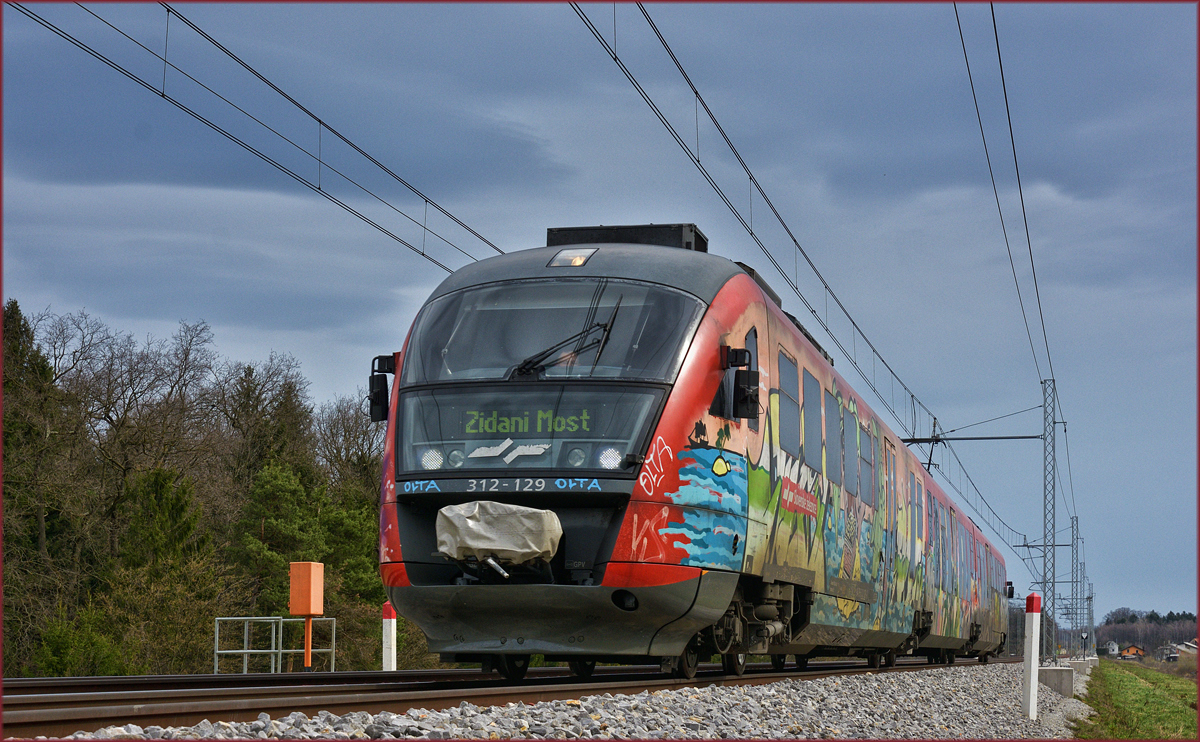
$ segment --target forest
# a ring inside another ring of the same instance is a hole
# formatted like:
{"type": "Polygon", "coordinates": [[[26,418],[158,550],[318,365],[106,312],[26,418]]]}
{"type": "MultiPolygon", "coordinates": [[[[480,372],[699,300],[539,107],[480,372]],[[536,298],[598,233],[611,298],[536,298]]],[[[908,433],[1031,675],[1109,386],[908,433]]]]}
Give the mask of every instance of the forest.
{"type": "MultiPolygon", "coordinates": [[[[209,325],[181,322],[171,338],[138,340],[85,313],[24,315],[15,300],[6,302],[3,318],[3,668],[4,677],[212,673],[214,618],[232,616],[288,616],[289,562],[314,560],[325,564],[325,612],[337,619],[337,670],[379,670],[381,654],[380,610],[385,598],[377,568],[379,474],[384,427],[369,421],[363,392],[315,404],[295,358],[273,352],[266,361],[246,362],[219,357],[209,325]]],[[[400,668],[431,665],[421,632],[400,619],[400,668]]]]}
{"type": "Polygon", "coordinates": [[[1149,653],[1168,642],[1177,643],[1197,640],[1197,615],[1187,611],[1176,612],[1171,611],[1163,615],[1154,610],[1142,611],[1121,607],[1109,612],[1096,627],[1097,646],[1114,640],[1122,648],[1135,643],[1149,653]]]}

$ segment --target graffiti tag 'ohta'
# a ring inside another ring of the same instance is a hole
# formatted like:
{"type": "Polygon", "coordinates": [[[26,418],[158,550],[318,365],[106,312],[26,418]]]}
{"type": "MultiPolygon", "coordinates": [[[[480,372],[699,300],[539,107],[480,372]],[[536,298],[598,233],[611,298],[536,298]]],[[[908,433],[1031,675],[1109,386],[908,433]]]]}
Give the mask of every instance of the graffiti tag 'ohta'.
{"type": "Polygon", "coordinates": [[[666,462],[674,459],[673,452],[662,436],[659,435],[646,458],[644,466],[639,478],[639,483],[648,496],[654,495],[665,476],[666,462]]]}

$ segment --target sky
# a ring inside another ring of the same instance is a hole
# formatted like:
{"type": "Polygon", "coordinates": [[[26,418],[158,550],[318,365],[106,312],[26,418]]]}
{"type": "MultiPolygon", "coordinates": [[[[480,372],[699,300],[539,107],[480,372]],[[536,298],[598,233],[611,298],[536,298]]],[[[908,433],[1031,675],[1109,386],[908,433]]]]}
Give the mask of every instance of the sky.
{"type": "MultiPolygon", "coordinates": [[[[317,404],[364,389],[372,357],[398,350],[422,302],[447,274],[420,252],[453,269],[489,255],[543,245],[548,226],[694,222],[709,238],[709,251],[756,267],[878,412],[884,409],[569,4],[182,4],[171,19],[159,4],[29,5],[29,9],[144,81],[149,90],[6,5],[3,11],[3,295],[27,311],[86,312],[135,337],[169,337],[181,321],[207,321],[224,358],[260,362],[276,351],[297,358],[317,404]],[[292,172],[287,175],[166,100],[164,93],[292,172]],[[185,18],[308,111],[302,111],[197,34],[185,18]],[[372,226],[311,189],[320,189],[386,230],[372,226]],[[427,198],[490,242],[491,246],[425,202],[427,198]]],[[[1195,610],[1197,599],[1197,17],[1193,4],[996,4],[962,4],[939,4],[668,4],[647,4],[646,10],[797,241],[887,363],[948,431],[1041,405],[1041,380],[1054,376],[1058,392],[1059,544],[1069,540],[1069,516],[1077,515],[1097,622],[1111,609],[1195,610]]],[[[587,3],[581,8],[819,314],[834,305],[751,184],[635,4],[587,3]]],[[[1038,542],[1042,532],[1042,444],[1036,440],[955,443],[970,478],[1005,523],[1038,542]]],[[[962,431],[962,435],[1037,435],[1043,430],[1040,408],[962,431]]],[[[1018,595],[1033,587],[1017,550],[1003,549],[1018,595]]],[[[1071,549],[1057,550],[1059,580],[1070,579],[1071,549]]]]}

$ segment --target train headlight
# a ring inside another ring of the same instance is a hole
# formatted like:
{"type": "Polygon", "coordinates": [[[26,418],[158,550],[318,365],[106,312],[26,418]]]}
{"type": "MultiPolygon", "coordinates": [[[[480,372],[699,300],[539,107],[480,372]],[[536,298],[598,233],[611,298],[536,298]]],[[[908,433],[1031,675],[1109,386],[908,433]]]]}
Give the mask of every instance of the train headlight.
{"type": "Polygon", "coordinates": [[[605,469],[617,469],[621,464],[623,460],[623,455],[618,449],[611,447],[600,450],[597,460],[600,466],[605,469]]]}
{"type": "Polygon", "coordinates": [[[439,449],[433,448],[428,448],[421,455],[421,462],[423,469],[430,470],[441,469],[444,458],[442,453],[439,449]]]}
{"type": "Polygon", "coordinates": [[[568,452],[567,459],[567,463],[573,467],[578,467],[583,465],[586,460],[586,454],[582,448],[573,448],[568,452]]]}
{"type": "Polygon", "coordinates": [[[452,468],[457,468],[461,467],[465,459],[463,451],[459,449],[452,449],[447,455],[447,463],[452,468]]]}

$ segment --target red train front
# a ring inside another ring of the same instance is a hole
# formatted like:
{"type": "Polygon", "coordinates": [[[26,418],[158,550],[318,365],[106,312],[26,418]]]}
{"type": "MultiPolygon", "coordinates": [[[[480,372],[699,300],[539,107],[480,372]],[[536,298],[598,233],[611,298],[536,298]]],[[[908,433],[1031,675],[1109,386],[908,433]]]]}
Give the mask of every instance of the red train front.
{"type": "MultiPolygon", "coordinates": [[[[801,338],[767,287],[743,266],[706,253],[705,237],[692,225],[549,230],[548,245],[467,265],[443,281],[423,307],[400,354],[376,358],[371,384],[373,418],[388,421],[381,508],[380,570],[392,604],[426,633],[430,649],[450,661],[481,661],[511,678],[521,677],[532,653],[570,662],[577,673],[588,674],[596,661],[654,662],[690,677],[699,658],[719,653],[729,670],[740,673],[747,652],[808,656],[823,647],[868,656],[917,648],[914,600],[933,591],[913,582],[909,591],[877,595],[886,559],[903,551],[887,509],[853,510],[854,554],[818,549],[820,564],[797,561],[799,543],[779,543],[786,523],[805,523],[814,542],[822,540],[835,508],[849,512],[847,489],[888,491],[882,465],[861,476],[857,457],[851,488],[848,465],[838,464],[836,498],[820,432],[815,442],[823,462],[808,468],[785,452],[800,449],[802,429],[778,422],[800,416],[799,393],[786,394],[799,368],[831,367],[811,341],[788,362],[762,352],[779,346],[782,321],[790,338],[801,338]],[[839,618],[824,617],[824,600],[863,602],[868,609],[839,618]],[[858,536],[878,511],[883,529],[858,536]],[[821,638],[830,621],[841,635],[821,638]],[[389,397],[385,373],[396,374],[389,397]],[[884,603],[898,607],[890,621],[884,603]]],[[[953,651],[995,652],[1003,635],[984,641],[963,631],[945,644],[953,651]]],[[[860,431],[841,428],[836,436],[858,443],[860,431]]],[[[924,562],[914,537],[908,565],[924,562]]]]}

